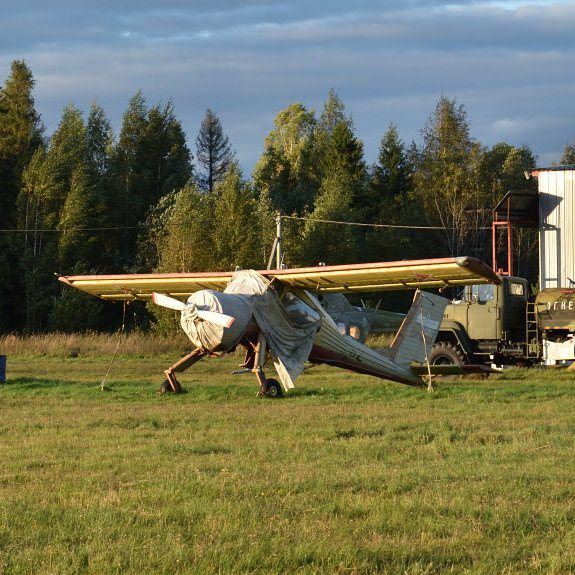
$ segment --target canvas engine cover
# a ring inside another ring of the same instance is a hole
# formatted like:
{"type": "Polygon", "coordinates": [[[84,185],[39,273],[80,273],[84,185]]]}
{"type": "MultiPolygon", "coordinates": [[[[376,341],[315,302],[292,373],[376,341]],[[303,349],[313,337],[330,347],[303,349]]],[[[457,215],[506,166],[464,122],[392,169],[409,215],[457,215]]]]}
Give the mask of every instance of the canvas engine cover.
{"type": "Polygon", "coordinates": [[[193,293],[186,302],[193,305],[181,310],[181,327],[195,346],[214,352],[225,352],[234,348],[242,338],[246,331],[252,318],[252,309],[248,298],[209,290],[203,290],[193,293]],[[219,326],[210,322],[199,319],[196,314],[196,309],[221,313],[234,317],[236,321],[228,328],[219,326]]]}

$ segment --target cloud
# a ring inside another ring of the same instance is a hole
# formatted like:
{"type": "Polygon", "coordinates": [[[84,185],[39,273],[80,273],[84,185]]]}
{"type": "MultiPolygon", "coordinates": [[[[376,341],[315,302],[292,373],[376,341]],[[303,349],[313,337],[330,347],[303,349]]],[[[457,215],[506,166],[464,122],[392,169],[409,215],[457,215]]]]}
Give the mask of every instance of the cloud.
{"type": "Polygon", "coordinates": [[[26,58],[37,80],[36,101],[50,132],[56,127],[63,106],[71,100],[84,109],[95,98],[103,105],[117,129],[129,98],[141,88],[151,104],[171,98],[192,144],[206,107],[215,108],[244,166],[250,171],[256,161],[276,112],[296,100],[318,110],[332,86],[348,106],[360,137],[365,140],[368,159],[374,160],[380,137],[392,120],[406,140],[419,139],[419,131],[440,96],[454,97],[467,108],[473,134],[488,145],[504,139],[514,144],[528,144],[543,158],[559,155],[566,142],[575,140],[575,120],[570,119],[575,83],[567,72],[575,63],[572,31],[575,25],[575,5],[571,2],[468,1],[394,0],[385,3],[369,0],[320,2],[248,0],[181,0],[153,1],[106,0],[96,3],[56,0],[49,4],[33,0],[4,13],[0,23],[0,76],[7,76],[11,59],[26,58]]]}

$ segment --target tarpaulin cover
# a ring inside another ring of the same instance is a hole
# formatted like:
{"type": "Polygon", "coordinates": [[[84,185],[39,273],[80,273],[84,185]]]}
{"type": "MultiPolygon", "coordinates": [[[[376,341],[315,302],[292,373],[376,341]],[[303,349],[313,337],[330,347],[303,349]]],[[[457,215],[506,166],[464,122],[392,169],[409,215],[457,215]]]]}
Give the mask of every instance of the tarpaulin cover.
{"type": "Polygon", "coordinates": [[[214,311],[232,316],[237,319],[230,328],[223,328],[205,321],[196,321],[194,305],[182,310],[181,323],[182,327],[194,344],[215,351],[226,351],[232,349],[239,342],[249,323],[252,316],[263,335],[274,359],[274,364],[280,380],[285,389],[292,388],[294,380],[300,375],[312,349],[314,337],[320,325],[320,315],[288,291],[282,302],[275,290],[270,288],[270,282],[254,270],[243,270],[235,273],[223,293],[209,290],[203,290],[190,296],[187,303],[192,303],[199,309],[214,311]]]}
{"type": "Polygon", "coordinates": [[[252,305],[248,297],[239,297],[228,295],[224,293],[210,290],[201,290],[193,294],[188,298],[187,303],[192,304],[182,310],[181,315],[181,327],[196,347],[201,347],[214,352],[224,352],[233,349],[239,342],[244,334],[252,316],[252,305]],[[235,317],[234,322],[228,329],[207,321],[202,321],[197,318],[196,309],[217,312],[235,317]]]}

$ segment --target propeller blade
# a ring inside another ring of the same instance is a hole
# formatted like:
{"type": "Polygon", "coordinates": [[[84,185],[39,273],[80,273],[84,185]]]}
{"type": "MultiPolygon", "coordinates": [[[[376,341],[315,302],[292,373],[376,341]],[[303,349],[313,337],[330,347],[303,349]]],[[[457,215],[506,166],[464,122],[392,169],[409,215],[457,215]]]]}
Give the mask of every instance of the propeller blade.
{"type": "Polygon", "coordinates": [[[179,311],[183,310],[187,306],[184,302],[157,292],[152,292],[152,300],[155,304],[172,310],[179,311]]]}
{"type": "MultiPolygon", "coordinates": [[[[231,316],[217,312],[196,309],[197,316],[204,321],[223,327],[228,328],[234,323],[235,318],[231,316]]],[[[186,308],[187,304],[176,299],[157,292],[152,292],[152,300],[155,304],[177,311],[181,311],[186,308]]]]}
{"type": "Polygon", "coordinates": [[[197,312],[198,317],[203,320],[212,323],[221,327],[229,328],[235,322],[235,318],[231,316],[222,313],[210,311],[202,310],[198,309],[197,312]]]}

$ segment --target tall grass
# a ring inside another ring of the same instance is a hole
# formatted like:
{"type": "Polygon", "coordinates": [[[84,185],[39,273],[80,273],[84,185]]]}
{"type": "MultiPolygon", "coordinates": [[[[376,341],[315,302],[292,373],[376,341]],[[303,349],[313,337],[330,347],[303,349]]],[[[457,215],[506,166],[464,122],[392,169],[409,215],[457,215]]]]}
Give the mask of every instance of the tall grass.
{"type": "Polygon", "coordinates": [[[141,357],[159,355],[177,355],[185,353],[190,350],[191,344],[183,332],[179,331],[175,336],[162,336],[140,333],[118,334],[114,335],[94,333],[73,334],[63,333],[53,333],[29,336],[11,335],[0,336],[0,354],[33,357],[58,357],[63,358],[91,356],[93,357],[113,355],[117,347],[119,355],[134,356],[141,357]]]}
{"type": "MultiPolygon", "coordinates": [[[[117,347],[119,356],[126,356],[145,357],[159,355],[177,356],[186,353],[190,350],[191,344],[183,332],[179,330],[172,336],[156,335],[139,332],[124,334],[104,334],[92,332],[79,334],[59,333],[42,334],[29,336],[13,335],[0,336],[0,354],[28,357],[57,357],[62,358],[85,357],[96,357],[113,355],[117,347]]],[[[368,338],[367,344],[374,348],[382,348],[389,347],[393,337],[387,334],[368,338]]]]}

